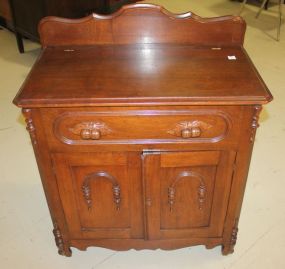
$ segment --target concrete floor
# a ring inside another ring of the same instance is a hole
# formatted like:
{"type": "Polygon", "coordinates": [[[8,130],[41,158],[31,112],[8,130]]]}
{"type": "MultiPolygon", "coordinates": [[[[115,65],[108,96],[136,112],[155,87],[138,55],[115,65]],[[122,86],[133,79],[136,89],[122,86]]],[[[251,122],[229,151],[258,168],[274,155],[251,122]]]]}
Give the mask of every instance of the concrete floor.
{"type": "MultiPolygon", "coordinates": [[[[73,249],[73,258],[67,258],[57,255],[52,232],[52,226],[40,181],[31,145],[20,110],[11,103],[14,96],[28,73],[40,50],[38,44],[25,41],[26,53],[21,55],[17,51],[15,39],[11,33],[5,30],[0,31],[0,168],[0,269],[17,268],[28,269],[72,268],[107,269],[118,268],[145,268],[149,269],[160,268],[239,268],[268,268],[281,269],[285,268],[285,197],[283,187],[285,190],[285,167],[284,163],[285,137],[285,25],[283,25],[280,42],[276,42],[277,6],[272,6],[269,11],[264,12],[257,21],[254,17],[258,8],[247,5],[243,13],[248,25],[245,42],[245,47],[264,80],[275,97],[274,101],[263,109],[260,120],[261,126],[258,130],[239,228],[238,239],[234,254],[225,257],[220,254],[220,247],[208,250],[201,246],[171,251],[136,251],[118,252],[95,247],[83,252],[73,249]]],[[[240,3],[223,0],[210,0],[204,1],[184,0],[176,1],[158,0],[152,2],[161,4],[173,12],[191,11],[202,16],[216,16],[237,13],[240,3]]]]}

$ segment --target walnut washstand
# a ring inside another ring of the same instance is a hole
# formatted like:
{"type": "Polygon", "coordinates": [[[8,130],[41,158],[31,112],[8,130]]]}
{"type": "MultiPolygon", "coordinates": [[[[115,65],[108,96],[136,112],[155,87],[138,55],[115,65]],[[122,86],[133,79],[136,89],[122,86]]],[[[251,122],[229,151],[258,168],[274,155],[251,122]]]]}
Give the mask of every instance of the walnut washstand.
{"type": "Polygon", "coordinates": [[[41,20],[39,29],[43,50],[40,56],[14,101],[17,106],[22,107],[34,149],[53,223],[55,240],[60,254],[71,256],[70,246],[83,250],[90,246],[99,246],[117,250],[140,249],[172,249],[202,244],[209,248],[221,245],[223,254],[232,253],[236,242],[239,218],[255,134],[262,105],[273,98],[242,47],[246,25],[242,18],[233,16],[205,19],[190,13],[175,15],[159,6],[144,4],[137,4],[125,7],[111,16],[94,15],[78,20],[72,20],[50,17],[41,20]]]}

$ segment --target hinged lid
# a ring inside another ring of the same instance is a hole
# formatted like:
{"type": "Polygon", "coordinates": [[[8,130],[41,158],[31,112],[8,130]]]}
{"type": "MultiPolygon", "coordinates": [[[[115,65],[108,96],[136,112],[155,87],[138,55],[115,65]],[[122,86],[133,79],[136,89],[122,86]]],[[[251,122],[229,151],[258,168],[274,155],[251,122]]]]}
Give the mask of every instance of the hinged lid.
{"type": "Polygon", "coordinates": [[[40,24],[39,29],[44,50],[14,101],[16,105],[24,107],[74,106],[151,105],[162,105],[263,104],[271,100],[272,96],[248,57],[242,46],[245,28],[245,22],[239,17],[230,16],[208,19],[203,19],[191,13],[176,15],[170,13],[161,7],[147,4],[137,4],[125,7],[111,16],[103,16],[95,15],[79,20],[60,19],[52,17],[44,19],[40,24]]]}

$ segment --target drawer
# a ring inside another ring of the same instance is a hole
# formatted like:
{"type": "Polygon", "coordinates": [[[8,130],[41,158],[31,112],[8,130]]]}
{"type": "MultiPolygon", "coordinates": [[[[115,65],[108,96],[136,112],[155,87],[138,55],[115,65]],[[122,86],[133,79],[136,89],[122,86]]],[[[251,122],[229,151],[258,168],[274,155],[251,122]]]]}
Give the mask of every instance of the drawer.
{"type": "Polygon", "coordinates": [[[124,110],[119,108],[105,111],[102,109],[87,109],[83,110],[75,109],[50,109],[52,110],[43,109],[42,114],[43,122],[50,126],[45,126],[46,131],[50,132],[47,137],[51,137],[62,144],[73,145],[121,144],[139,144],[172,143],[216,143],[225,140],[236,138],[239,127],[240,110],[230,107],[221,109],[207,108],[202,109],[197,107],[188,109],[162,109],[158,110],[150,109],[146,110],[128,109],[124,110]]]}

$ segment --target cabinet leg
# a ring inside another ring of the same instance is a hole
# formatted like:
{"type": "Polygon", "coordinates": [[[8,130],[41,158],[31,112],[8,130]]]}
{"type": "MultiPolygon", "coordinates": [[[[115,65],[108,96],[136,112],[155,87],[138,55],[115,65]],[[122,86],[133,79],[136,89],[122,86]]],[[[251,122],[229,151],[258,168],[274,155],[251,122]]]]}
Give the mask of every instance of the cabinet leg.
{"type": "Polygon", "coordinates": [[[55,239],[56,244],[58,248],[58,254],[68,257],[70,257],[72,254],[71,250],[67,244],[64,241],[61,234],[60,230],[57,225],[56,223],[54,226],[53,232],[55,239]]]}

